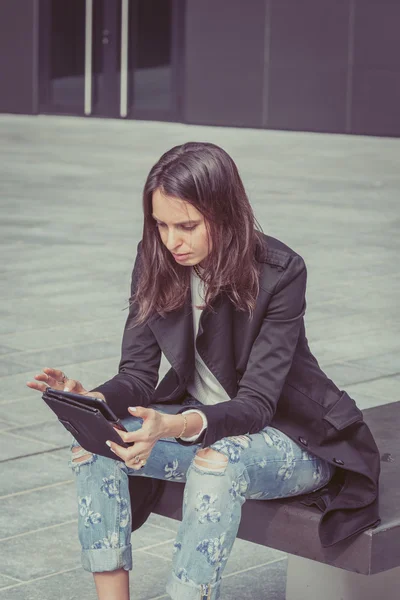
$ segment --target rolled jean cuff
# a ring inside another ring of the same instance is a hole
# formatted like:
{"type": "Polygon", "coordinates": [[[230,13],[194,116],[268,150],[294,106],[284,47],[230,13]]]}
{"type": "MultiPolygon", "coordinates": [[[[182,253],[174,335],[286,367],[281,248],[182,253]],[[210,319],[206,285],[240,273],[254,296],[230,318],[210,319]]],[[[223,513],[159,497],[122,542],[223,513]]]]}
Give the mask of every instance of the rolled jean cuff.
{"type": "Polygon", "coordinates": [[[166,588],[166,590],[173,600],[218,600],[220,596],[221,579],[211,584],[202,585],[193,583],[195,582],[179,579],[173,572],[170,573],[166,588]]]}
{"type": "Polygon", "coordinates": [[[101,572],[114,571],[122,568],[126,570],[132,570],[132,548],[130,543],[128,546],[122,546],[118,548],[85,549],[81,551],[81,562],[84,570],[91,572],[101,572]]]}

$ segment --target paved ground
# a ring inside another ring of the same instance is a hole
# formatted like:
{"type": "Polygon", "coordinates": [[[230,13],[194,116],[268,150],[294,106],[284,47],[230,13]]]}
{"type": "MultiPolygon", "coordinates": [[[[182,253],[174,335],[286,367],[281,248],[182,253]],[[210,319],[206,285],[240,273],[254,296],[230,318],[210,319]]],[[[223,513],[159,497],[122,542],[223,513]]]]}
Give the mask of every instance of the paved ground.
{"type": "MultiPolygon", "coordinates": [[[[141,189],[150,167],[167,148],[187,140],[213,141],[223,146],[237,162],[257,216],[265,232],[282,239],[305,257],[308,267],[308,305],[306,321],[310,346],[328,375],[351,394],[362,408],[397,401],[400,382],[399,251],[400,140],[362,137],[204,127],[142,122],[50,117],[0,116],[1,301],[0,312],[0,439],[1,445],[0,512],[2,555],[0,567],[0,600],[96,599],[92,577],[80,567],[74,484],[67,462],[69,437],[39,395],[24,384],[45,366],[59,367],[91,388],[115,374],[118,364],[122,328],[125,320],[131,268],[141,231],[141,189]]],[[[222,598],[284,600],[286,555],[237,539],[226,570],[222,598]]],[[[132,599],[139,600],[165,598],[164,584],[170,567],[170,554],[177,523],[154,516],[133,536],[135,568],[131,576],[132,599]]]]}

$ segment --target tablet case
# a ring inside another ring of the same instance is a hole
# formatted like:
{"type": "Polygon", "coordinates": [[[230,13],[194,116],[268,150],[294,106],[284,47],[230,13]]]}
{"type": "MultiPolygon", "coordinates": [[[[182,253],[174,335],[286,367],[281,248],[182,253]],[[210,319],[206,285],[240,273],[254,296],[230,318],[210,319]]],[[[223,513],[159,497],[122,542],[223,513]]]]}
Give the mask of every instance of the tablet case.
{"type": "Polygon", "coordinates": [[[42,396],[43,399],[49,407],[57,416],[60,422],[73,436],[82,448],[94,454],[98,454],[103,456],[124,462],[122,458],[112,452],[105,442],[108,440],[112,441],[123,447],[129,448],[131,444],[126,444],[114,429],[112,425],[98,409],[90,406],[85,406],[84,401],[81,404],[70,399],[66,400],[65,398],[57,397],[57,393],[53,390],[46,390],[42,396]]]}

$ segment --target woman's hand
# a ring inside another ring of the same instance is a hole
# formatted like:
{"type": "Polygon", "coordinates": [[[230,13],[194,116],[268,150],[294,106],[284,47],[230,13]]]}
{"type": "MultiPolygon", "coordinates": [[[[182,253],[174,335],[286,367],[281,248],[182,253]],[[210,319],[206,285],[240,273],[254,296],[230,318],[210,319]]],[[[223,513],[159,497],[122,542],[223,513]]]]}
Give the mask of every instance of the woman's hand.
{"type": "Polygon", "coordinates": [[[43,392],[49,387],[59,390],[69,391],[78,394],[87,395],[88,391],[84,388],[80,382],[76,380],[70,379],[60,370],[51,368],[44,368],[42,373],[39,374],[34,377],[36,381],[31,381],[27,382],[27,386],[38,391],[43,392]]]}
{"type": "Polygon", "coordinates": [[[147,461],[156,442],[161,438],[165,436],[165,426],[163,414],[153,409],[137,406],[139,407],[129,407],[130,414],[143,419],[142,427],[138,430],[133,432],[125,432],[114,428],[124,442],[130,444],[135,443],[131,447],[125,448],[111,441],[107,442],[112,451],[124,460],[126,466],[135,470],[139,470],[147,461]],[[140,457],[138,461],[136,457],[140,457]]]}

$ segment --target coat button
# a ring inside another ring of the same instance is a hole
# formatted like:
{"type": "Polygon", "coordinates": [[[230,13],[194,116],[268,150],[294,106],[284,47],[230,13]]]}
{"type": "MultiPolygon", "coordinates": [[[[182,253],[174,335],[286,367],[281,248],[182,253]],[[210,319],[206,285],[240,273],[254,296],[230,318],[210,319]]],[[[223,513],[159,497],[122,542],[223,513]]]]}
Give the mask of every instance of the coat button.
{"type": "Polygon", "coordinates": [[[334,462],[339,465],[344,465],[344,461],[340,459],[334,458],[333,457],[333,462],[334,462]]]}
{"type": "Polygon", "coordinates": [[[301,437],[298,438],[301,444],[305,446],[308,446],[308,442],[305,438],[301,437]]]}

